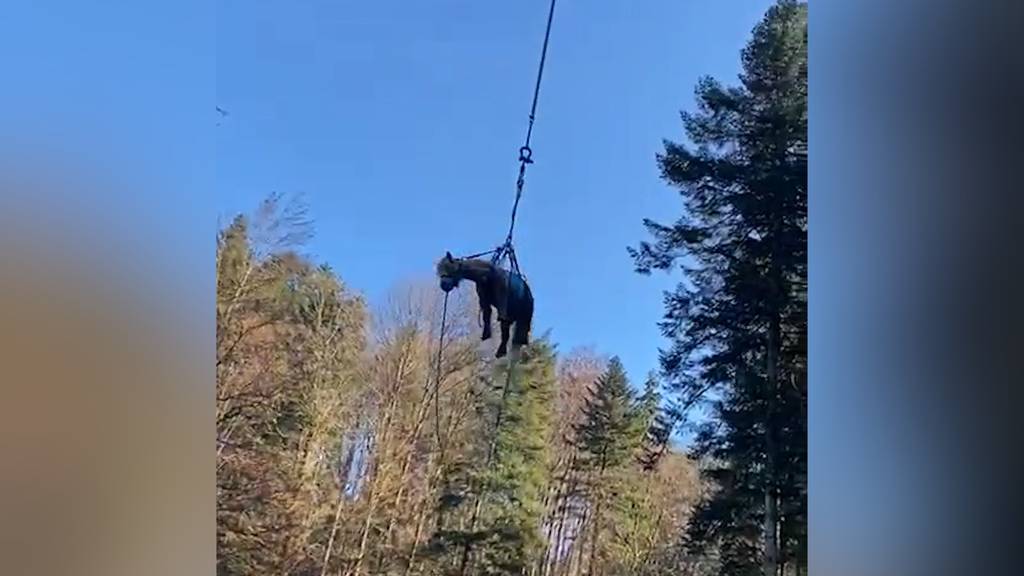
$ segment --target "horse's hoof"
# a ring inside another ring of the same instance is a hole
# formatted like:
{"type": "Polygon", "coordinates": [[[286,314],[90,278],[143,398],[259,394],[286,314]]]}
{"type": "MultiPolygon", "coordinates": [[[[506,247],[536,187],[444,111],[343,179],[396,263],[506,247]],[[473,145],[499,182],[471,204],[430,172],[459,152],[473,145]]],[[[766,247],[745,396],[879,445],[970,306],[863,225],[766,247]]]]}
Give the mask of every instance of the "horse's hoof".
{"type": "Polygon", "coordinates": [[[482,341],[485,341],[490,339],[492,335],[491,333],[484,333],[481,338],[482,341]]]}
{"type": "Polygon", "coordinates": [[[496,353],[495,357],[499,359],[503,357],[507,354],[507,350],[503,348],[499,348],[496,353]]]}

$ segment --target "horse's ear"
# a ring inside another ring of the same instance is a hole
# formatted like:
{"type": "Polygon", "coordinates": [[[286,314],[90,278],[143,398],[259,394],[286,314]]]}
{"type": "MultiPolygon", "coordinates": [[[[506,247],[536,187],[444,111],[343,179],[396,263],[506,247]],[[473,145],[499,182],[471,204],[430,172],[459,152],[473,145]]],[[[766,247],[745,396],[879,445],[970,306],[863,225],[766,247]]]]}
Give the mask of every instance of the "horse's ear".
{"type": "Polygon", "coordinates": [[[446,258],[448,261],[452,261],[453,260],[453,256],[451,255],[450,251],[446,251],[446,258]]]}

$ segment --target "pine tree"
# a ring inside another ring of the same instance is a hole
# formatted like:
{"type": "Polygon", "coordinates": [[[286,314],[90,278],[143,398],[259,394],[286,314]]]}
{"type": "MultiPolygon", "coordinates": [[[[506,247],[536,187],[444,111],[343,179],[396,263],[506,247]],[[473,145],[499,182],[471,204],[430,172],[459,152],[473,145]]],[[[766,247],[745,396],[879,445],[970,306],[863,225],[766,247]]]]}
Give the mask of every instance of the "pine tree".
{"type": "Polygon", "coordinates": [[[646,424],[645,406],[638,405],[620,360],[615,356],[609,362],[606,372],[596,381],[591,394],[583,406],[583,420],[576,428],[576,440],[580,450],[582,468],[590,479],[586,484],[586,496],[589,503],[589,552],[580,547],[577,551],[581,558],[584,553],[589,555],[589,574],[598,574],[604,567],[601,557],[602,541],[607,535],[606,527],[619,511],[628,486],[625,480],[627,467],[634,461],[646,424]]]}
{"type": "Polygon", "coordinates": [[[543,549],[540,528],[544,511],[543,497],[552,479],[548,477],[552,455],[549,441],[553,424],[556,350],[544,337],[521,349],[521,357],[512,364],[502,362],[496,367],[492,378],[486,380],[476,448],[463,478],[455,478],[452,482],[457,488],[442,495],[441,505],[447,515],[460,515],[462,523],[456,527],[441,528],[434,536],[430,552],[438,564],[454,574],[518,575],[539,561],[543,549]]]}
{"type": "Polygon", "coordinates": [[[706,476],[717,484],[719,490],[701,507],[690,526],[691,542],[696,549],[718,548],[721,574],[778,574],[787,565],[797,569],[805,566],[806,502],[806,179],[807,100],[806,3],[782,0],[769,10],[742,54],[741,85],[729,88],[710,78],[701,79],[696,88],[698,111],[681,115],[691,145],[668,142],[658,159],[664,179],[681,190],[686,212],[671,226],[645,220],[655,243],[644,242],[631,251],[640,273],[681,268],[685,279],[666,299],[666,314],[661,326],[672,347],[662,353],[662,372],[675,393],[675,408],[685,408],[706,396],[711,419],[698,436],[695,453],[706,461],[706,476]]]}
{"type": "Polygon", "coordinates": [[[482,563],[501,567],[509,573],[517,574],[536,560],[541,545],[539,533],[543,493],[548,482],[547,473],[551,456],[548,441],[552,424],[555,372],[555,350],[546,342],[541,340],[525,350],[521,367],[513,375],[512,388],[499,434],[493,471],[494,490],[489,493],[495,505],[494,524],[502,529],[507,542],[510,535],[517,546],[510,553],[494,552],[485,549],[482,563]]]}
{"type": "Polygon", "coordinates": [[[648,437],[657,417],[660,401],[659,384],[655,374],[651,373],[646,380],[642,394],[635,400],[631,426],[626,436],[632,448],[631,459],[623,465],[619,480],[618,495],[611,503],[610,513],[612,533],[608,543],[609,552],[607,562],[612,574],[622,573],[635,574],[641,569],[650,550],[659,521],[659,514],[652,510],[652,488],[655,483],[654,470],[646,466],[650,455],[648,437]]]}
{"type": "Polygon", "coordinates": [[[650,373],[645,383],[643,392],[637,401],[639,413],[638,414],[637,424],[641,430],[641,434],[646,435],[652,426],[655,426],[661,400],[661,395],[659,391],[660,385],[655,374],[650,373]]]}
{"type": "Polygon", "coordinates": [[[635,442],[638,412],[635,403],[635,396],[629,385],[628,380],[621,362],[617,357],[612,357],[606,371],[595,383],[592,392],[583,407],[584,420],[576,429],[577,440],[590,467],[595,469],[620,467],[628,460],[635,442]]]}

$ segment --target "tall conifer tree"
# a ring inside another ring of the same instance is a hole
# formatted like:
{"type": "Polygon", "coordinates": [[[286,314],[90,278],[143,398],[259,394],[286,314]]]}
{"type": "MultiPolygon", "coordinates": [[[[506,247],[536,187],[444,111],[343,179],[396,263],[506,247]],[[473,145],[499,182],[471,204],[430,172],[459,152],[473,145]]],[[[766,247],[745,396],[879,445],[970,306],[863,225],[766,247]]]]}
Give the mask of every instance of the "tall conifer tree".
{"type": "Polygon", "coordinates": [[[681,191],[685,212],[672,224],[644,221],[654,240],[631,250],[639,272],[681,269],[685,280],[666,299],[666,314],[661,326],[672,345],[662,353],[662,373],[676,393],[675,407],[688,407],[698,398],[708,398],[711,418],[699,435],[695,451],[708,462],[707,475],[719,488],[695,515],[689,535],[697,549],[718,548],[722,574],[775,574],[805,566],[806,502],[806,316],[807,242],[807,44],[806,3],[782,0],[769,10],[742,54],[741,85],[729,88],[708,77],[696,85],[697,111],[681,115],[689,144],[668,142],[658,159],[664,179],[681,191]]]}

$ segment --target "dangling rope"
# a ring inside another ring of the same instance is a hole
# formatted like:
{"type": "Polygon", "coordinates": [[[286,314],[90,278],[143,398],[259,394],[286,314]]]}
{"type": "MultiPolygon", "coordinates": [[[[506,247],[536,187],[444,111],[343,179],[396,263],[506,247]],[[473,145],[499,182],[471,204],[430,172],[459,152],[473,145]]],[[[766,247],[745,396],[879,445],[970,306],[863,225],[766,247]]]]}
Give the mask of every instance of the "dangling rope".
{"type": "Polygon", "coordinates": [[[434,398],[435,432],[435,436],[438,444],[439,454],[439,463],[442,467],[445,462],[445,445],[442,439],[441,431],[440,400],[440,383],[442,375],[442,366],[448,304],[449,293],[445,292],[439,335],[439,339],[436,362],[436,378],[433,393],[434,398]]]}

